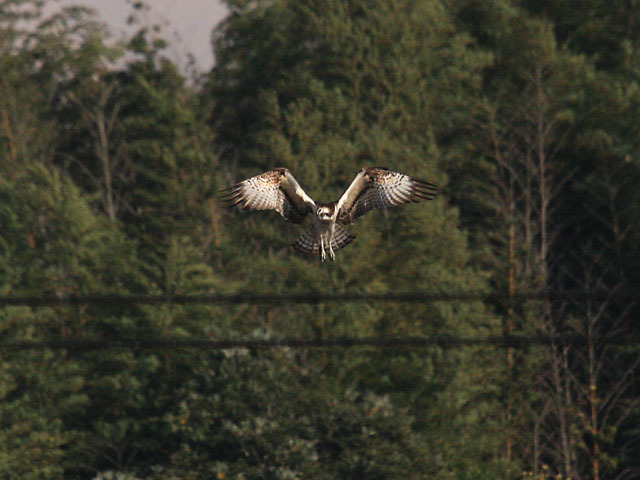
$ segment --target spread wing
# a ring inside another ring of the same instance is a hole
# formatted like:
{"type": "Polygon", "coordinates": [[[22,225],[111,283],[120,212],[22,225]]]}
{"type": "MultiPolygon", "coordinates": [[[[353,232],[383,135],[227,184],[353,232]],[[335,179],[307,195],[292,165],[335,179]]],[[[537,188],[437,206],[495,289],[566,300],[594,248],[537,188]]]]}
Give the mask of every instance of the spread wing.
{"type": "Polygon", "coordinates": [[[372,210],[401,205],[412,202],[417,202],[422,199],[431,200],[438,194],[439,188],[431,183],[415,179],[401,173],[391,171],[384,167],[366,167],[360,171],[338,201],[338,220],[344,224],[354,223],[356,219],[372,210]]]}
{"type": "Polygon", "coordinates": [[[308,213],[317,211],[315,203],[300,186],[287,168],[276,168],[243,181],[225,190],[222,199],[228,202],[233,206],[240,205],[242,209],[257,210],[274,210],[293,223],[300,223],[308,213]]]}

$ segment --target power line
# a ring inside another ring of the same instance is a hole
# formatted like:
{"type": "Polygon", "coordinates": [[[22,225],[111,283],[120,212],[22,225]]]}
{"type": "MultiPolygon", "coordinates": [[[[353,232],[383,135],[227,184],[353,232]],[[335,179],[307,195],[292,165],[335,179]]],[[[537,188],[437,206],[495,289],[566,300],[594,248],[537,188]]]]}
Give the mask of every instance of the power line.
{"type": "Polygon", "coordinates": [[[372,294],[368,293],[340,293],[336,294],[316,293],[280,294],[243,293],[231,294],[183,295],[166,294],[162,295],[80,295],[0,296],[0,306],[29,306],[33,307],[86,305],[109,306],[120,306],[140,304],[154,305],[167,304],[179,305],[196,304],[214,304],[218,305],[231,304],[299,304],[377,302],[419,303],[446,302],[472,302],[477,301],[496,302],[500,301],[521,302],[528,300],[572,301],[599,300],[634,301],[640,297],[640,289],[614,291],[596,290],[592,291],[578,290],[550,290],[535,292],[523,292],[512,294],[505,292],[464,292],[446,293],[417,291],[413,292],[372,294]]]}
{"type": "Polygon", "coordinates": [[[317,339],[291,338],[271,339],[220,339],[150,338],[137,338],[113,340],[67,339],[56,339],[36,341],[8,341],[0,342],[0,352],[49,349],[54,350],[67,350],[76,352],[107,349],[160,350],[200,349],[219,350],[238,348],[256,349],[287,348],[338,348],[365,347],[407,349],[423,348],[435,346],[448,349],[470,346],[483,346],[525,348],[530,346],[561,345],[584,345],[589,341],[599,344],[616,345],[620,346],[640,344],[640,338],[629,336],[599,336],[588,338],[584,335],[558,335],[554,336],[539,334],[537,335],[498,335],[473,338],[447,335],[438,335],[427,337],[340,337],[317,339]]]}

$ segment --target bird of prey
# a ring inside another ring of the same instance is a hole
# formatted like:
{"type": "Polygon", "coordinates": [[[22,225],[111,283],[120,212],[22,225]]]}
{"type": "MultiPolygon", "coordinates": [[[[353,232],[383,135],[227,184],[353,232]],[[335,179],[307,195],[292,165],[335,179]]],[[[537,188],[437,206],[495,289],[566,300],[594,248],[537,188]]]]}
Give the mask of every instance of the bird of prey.
{"type": "Polygon", "coordinates": [[[336,223],[339,222],[345,225],[353,224],[358,218],[372,210],[432,199],[438,194],[439,188],[432,183],[415,179],[401,173],[395,172],[383,167],[365,167],[359,171],[349,186],[338,200],[328,203],[316,203],[302,188],[287,168],[277,168],[245,180],[224,190],[222,198],[233,206],[239,205],[244,210],[275,210],[287,220],[295,224],[301,223],[308,213],[315,215],[315,221],[292,245],[295,250],[319,255],[324,263],[328,254],[331,260],[335,260],[335,252],[353,241],[356,237],[336,223]]]}

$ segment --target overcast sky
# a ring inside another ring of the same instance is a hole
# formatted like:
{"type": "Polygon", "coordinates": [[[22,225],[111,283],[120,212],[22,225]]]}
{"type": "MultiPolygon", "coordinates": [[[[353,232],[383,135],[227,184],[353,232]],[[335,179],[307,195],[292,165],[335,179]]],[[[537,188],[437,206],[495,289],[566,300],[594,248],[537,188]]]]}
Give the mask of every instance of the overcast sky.
{"type": "MultiPolygon", "coordinates": [[[[223,4],[222,0],[146,0],[146,4],[150,7],[150,11],[146,18],[150,24],[156,23],[162,25],[166,36],[171,45],[167,51],[168,56],[182,68],[186,64],[189,52],[194,55],[199,70],[209,70],[213,63],[213,56],[210,41],[211,32],[217,23],[225,17],[227,10],[223,4]]],[[[126,21],[132,10],[130,3],[125,0],[51,0],[47,4],[48,9],[53,8],[57,5],[81,5],[93,8],[98,12],[99,18],[107,24],[116,37],[123,33],[130,32],[127,28],[126,21]]]]}

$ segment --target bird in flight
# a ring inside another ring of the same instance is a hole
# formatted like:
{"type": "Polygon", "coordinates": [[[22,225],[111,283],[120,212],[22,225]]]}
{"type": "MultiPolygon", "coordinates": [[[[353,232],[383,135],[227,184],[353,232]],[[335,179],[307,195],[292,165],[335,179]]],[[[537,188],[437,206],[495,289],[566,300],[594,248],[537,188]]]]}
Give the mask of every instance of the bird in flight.
{"type": "Polygon", "coordinates": [[[365,167],[359,171],[349,186],[338,200],[328,203],[316,203],[302,188],[287,168],[277,168],[245,180],[224,190],[222,198],[232,206],[238,205],[244,210],[275,210],[287,220],[295,224],[301,223],[308,213],[314,214],[316,220],[292,245],[296,250],[317,255],[319,253],[322,261],[326,261],[327,251],[331,261],[335,260],[335,252],[353,241],[356,237],[336,223],[339,222],[345,225],[353,224],[357,219],[371,210],[402,205],[407,203],[433,199],[440,190],[436,185],[381,167],[365,167]]]}

